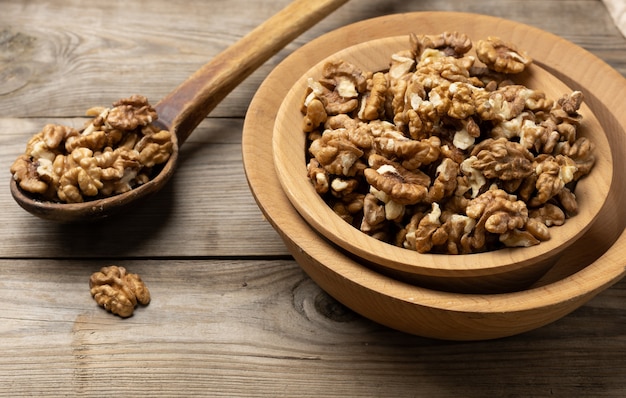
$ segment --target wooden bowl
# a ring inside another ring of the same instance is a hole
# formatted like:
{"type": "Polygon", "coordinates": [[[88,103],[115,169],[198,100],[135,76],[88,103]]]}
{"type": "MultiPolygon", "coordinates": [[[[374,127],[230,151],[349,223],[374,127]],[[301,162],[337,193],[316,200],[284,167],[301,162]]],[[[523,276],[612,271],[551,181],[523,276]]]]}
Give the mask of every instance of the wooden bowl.
{"type": "MultiPolygon", "coordinates": [[[[567,220],[563,226],[550,228],[552,237],[549,241],[527,248],[514,248],[482,253],[461,255],[423,254],[380,241],[358,230],[338,216],[315,191],[307,175],[305,155],[305,133],[300,134],[303,116],[300,110],[307,90],[309,78],[320,79],[324,65],[330,61],[348,61],[364,71],[378,71],[388,68],[391,55],[399,51],[410,49],[408,34],[368,41],[340,50],[306,71],[289,90],[279,109],[273,131],[273,144],[274,162],[279,179],[288,198],[304,219],[315,229],[329,240],[379,271],[407,281],[442,290],[461,292],[503,292],[524,289],[536,281],[553,266],[562,252],[579,239],[595,220],[606,200],[611,182],[612,170],[611,150],[601,125],[587,105],[583,104],[580,111],[583,117],[579,135],[588,137],[595,145],[596,163],[590,175],[580,181],[575,190],[580,210],[579,214],[567,220]]],[[[515,81],[528,87],[544,91],[548,98],[557,99],[574,91],[539,65],[531,65],[525,72],[515,77],[515,81]]],[[[527,50],[532,57],[534,45],[527,50]]],[[[471,37],[475,43],[481,37],[471,37]]]]}
{"type": "Polygon", "coordinates": [[[626,103],[621,99],[626,92],[626,80],[606,63],[572,43],[536,28],[497,18],[463,13],[425,12],[384,16],[350,25],[327,34],[307,44],[283,61],[265,80],[250,105],[243,131],[243,157],[245,170],[253,195],[264,214],[283,239],[292,254],[307,274],[327,292],[349,308],[374,321],[405,332],[427,337],[454,340],[480,340],[510,336],[540,327],[556,320],[576,309],[626,275],[624,260],[626,253],[626,209],[621,204],[626,198],[626,183],[615,177],[626,173],[626,163],[615,163],[612,176],[605,176],[611,181],[608,198],[590,229],[581,236],[575,245],[569,247],[546,274],[530,288],[516,292],[496,294],[467,294],[447,292],[417,286],[377,272],[332,244],[309,225],[292,205],[280,183],[275,169],[272,148],[272,133],[279,106],[294,84],[313,66],[335,52],[364,41],[407,34],[417,27],[424,33],[438,33],[444,30],[458,30],[476,37],[496,35],[516,43],[523,48],[533,48],[532,54],[537,64],[570,87],[584,92],[587,104],[603,127],[614,159],[626,156],[626,103]]]}

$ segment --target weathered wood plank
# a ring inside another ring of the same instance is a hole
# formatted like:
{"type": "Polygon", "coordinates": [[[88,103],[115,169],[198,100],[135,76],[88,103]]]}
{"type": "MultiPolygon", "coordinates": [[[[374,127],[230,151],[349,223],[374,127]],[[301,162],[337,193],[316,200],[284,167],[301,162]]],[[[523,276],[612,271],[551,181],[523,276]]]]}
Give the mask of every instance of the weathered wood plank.
{"type": "Polygon", "coordinates": [[[152,302],[125,320],[102,311],[89,296],[88,276],[107,261],[36,261],[0,261],[0,300],[3,304],[0,321],[0,396],[43,394],[101,396],[103,392],[142,396],[202,395],[207,396],[383,396],[406,397],[485,396],[620,396],[626,393],[622,376],[626,374],[623,301],[626,296],[626,282],[620,283],[568,317],[533,332],[506,339],[474,343],[440,342],[403,334],[372,323],[335,302],[306,277],[293,261],[169,260],[121,261],[117,264],[140,274],[152,292],[152,302]]]}
{"type": "MultiPolygon", "coordinates": [[[[287,4],[287,0],[273,1],[270,7],[264,1],[191,1],[182,6],[165,0],[133,2],[131,7],[124,2],[37,1],[21,2],[3,2],[0,17],[0,78],[0,117],[31,117],[35,116],[62,117],[83,115],[85,104],[108,104],[120,98],[139,92],[156,102],[208,60],[287,4]]],[[[618,50],[623,50],[624,42],[605,9],[595,0],[526,1],[470,0],[461,2],[421,1],[390,1],[360,0],[347,4],[296,40],[252,75],[213,112],[214,116],[243,116],[253,94],[269,71],[289,53],[310,39],[349,23],[385,14],[428,10],[461,11],[487,14],[512,19],[536,26],[562,36],[600,55],[625,74],[626,66],[618,50]],[[611,42],[620,44],[619,48],[609,47],[611,42]]]]}

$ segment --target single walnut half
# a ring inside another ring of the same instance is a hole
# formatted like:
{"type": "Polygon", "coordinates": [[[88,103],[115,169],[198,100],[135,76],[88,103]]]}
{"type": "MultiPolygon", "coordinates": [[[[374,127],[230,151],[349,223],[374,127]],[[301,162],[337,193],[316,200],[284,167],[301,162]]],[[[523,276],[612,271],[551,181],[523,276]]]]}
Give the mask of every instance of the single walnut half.
{"type": "Polygon", "coordinates": [[[463,33],[455,32],[444,32],[438,35],[419,35],[411,34],[410,39],[413,50],[417,56],[421,55],[425,49],[435,49],[440,51],[446,55],[459,57],[462,56],[472,48],[472,43],[469,37],[463,33]]]}
{"type": "Polygon", "coordinates": [[[312,131],[318,127],[327,120],[327,114],[324,107],[323,103],[317,98],[313,98],[309,103],[306,109],[306,115],[303,121],[303,131],[308,132],[312,131]]]}
{"type": "Polygon", "coordinates": [[[388,90],[388,83],[386,78],[382,71],[374,74],[371,80],[371,87],[370,92],[363,104],[363,109],[360,113],[361,119],[368,120],[374,120],[379,119],[381,115],[384,115],[384,109],[387,90],[388,90]]]}
{"type": "Polygon", "coordinates": [[[333,63],[329,63],[324,66],[323,77],[319,82],[311,82],[309,86],[311,91],[308,95],[304,103],[308,104],[313,98],[319,99],[324,106],[325,112],[329,115],[333,115],[351,112],[357,108],[359,104],[357,98],[359,94],[365,92],[367,85],[367,76],[363,74],[360,70],[353,65],[343,61],[333,63]]]}
{"type": "Polygon", "coordinates": [[[496,140],[492,139],[487,139],[476,145],[471,152],[471,156],[476,156],[476,160],[472,165],[473,168],[481,171],[484,176],[491,179],[510,180],[516,180],[525,178],[533,172],[533,156],[528,150],[518,143],[502,138],[496,140]]]}
{"type": "Polygon", "coordinates": [[[91,275],[89,283],[90,288],[90,292],[95,301],[106,310],[125,318],[132,315],[137,304],[147,305],[150,301],[150,293],[139,275],[130,273],[123,267],[112,265],[113,266],[104,267],[98,272],[91,275]]]}
{"type": "Polygon", "coordinates": [[[338,175],[351,176],[357,173],[358,167],[358,161],[363,154],[363,151],[350,141],[345,130],[326,130],[322,136],[311,144],[309,148],[310,153],[316,158],[321,166],[330,173],[338,175]]]}
{"type": "Polygon", "coordinates": [[[112,109],[108,112],[105,123],[109,125],[114,129],[125,131],[148,125],[157,119],[157,113],[149,104],[146,97],[138,95],[134,95],[126,99],[122,99],[114,103],[112,109]]]}
{"type": "Polygon", "coordinates": [[[518,50],[516,46],[511,43],[506,42],[499,38],[495,37],[489,37],[485,40],[479,40],[476,44],[476,50],[479,60],[484,63],[490,68],[498,72],[507,73],[520,73],[533,61],[524,51],[518,50]]]}
{"type": "Polygon", "coordinates": [[[411,171],[406,169],[399,164],[388,160],[379,155],[372,155],[370,158],[370,168],[365,169],[364,174],[367,181],[374,188],[387,194],[395,202],[401,204],[415,204],[420,202],[425,199],[428,193],[428,187],[430,184],[430,179],[427,175],[420,171],[411,171]]]}

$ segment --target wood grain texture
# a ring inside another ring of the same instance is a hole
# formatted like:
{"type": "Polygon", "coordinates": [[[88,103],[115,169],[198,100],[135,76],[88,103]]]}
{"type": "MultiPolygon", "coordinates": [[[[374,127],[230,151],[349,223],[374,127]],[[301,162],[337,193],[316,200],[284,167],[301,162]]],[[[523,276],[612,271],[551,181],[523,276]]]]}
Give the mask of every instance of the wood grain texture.
{"type": "MultiPolygon", "coordinates": [[[[235,0],[228,2],[193,0],[177,6],[166,0],[137,1],[130,4],[115,2],[103,5],[78,1],[35,1],[13,2],[4,0],[1,4],[3,11],[0,19],[3,44],[4,74],[12,77],[0,84],[0,92],[3,96],[0,106],[0,116],[81,116],[86,104],[107,104],[140,91],[155,103],[210,59],[287,4],[289,0],[274,0],[269,7],[268,2],[235,0]],[[95,83],[101,88],[95,92],[92,88],[95,83]]],[[[504,17],[541,28],[562,36],[592,51],[597,50],[605,60],[622,72],[626,71],[626,63],[615,50],[624,49],[624,42],[605,9],[595,0],[528,1],[524,0],[466,0],[457,4],[432,0],[408,1],[393,0],[382,2],[362,0],[346,4],[331,17],[304,34],[247,79],[247,83],[236,90],[214,111],[213,116],[243,116],[248,102],[265,75],[291,51],[314,37],[349,23],[386,14],[425,10],[464,11],[504,17]]]]}
{"type": "Polygon", "coordinates": [[[572,315],[526,335],[482,343],[444,343],[400,333],[361,318],[326,295],[292,261],[170,260],[125,261],[127,268],[142,275],[154,298],[148,306],[137,309],[133,317],[123,320],[101,311],[89,295],[87,287],[89,274],[108,261],[47,260],[29,261],[1,261],[0,266],[0,300],[4,303],[0,319],[3,354],[0,358],[0,396],[65,395],[102,396],[103,392],[128,396],[282,396],[299,397],[380,396],[411,397],[425,395],[433,397],[464,396],[619,396],[626,393],[622,380],[626,370],[623,355],[626,344],[623,333],[626,317],[623,310],[626,284],[620,283],[572,315]],[[25,280],[38,289],[28,289],[25,280]]]}
{"type": "Polygon", "coordinates": [[[289,54],[315,37],[353,22],[387,14],[426,10],[467,11],[507,18],[551,31],[589,50],[626,76],[626,44],[599,0],[353,0],[294,41],[236,88],[197,129],[183,148],[181,166],[164,192],[136,212],[105,223],[71,228],[55,226],[26,214],[13,202],[8,191],[9,167],[28,139],[46,123],[55,121],[80,126],[87,106],[106,105],[130,94],[143,93],[154,103],[211,58],[288,4],[289,0],[229,0],[86,2],[78,0],[0,0],[0,170],[5,170],[5,186],[0,195],[0,396],[157,396],[318,397],[373,396],[415,397],[490,396],[621,397],[625,395],[626,355],[625,280],[618,283],[570,315],[537,330],[514,337],[486,342],[462,343],[436,341],[401,333],[370,321],[344,307],[321,290],[288,255],[286,247],[256,205],[248,187],[241,162],[241,137],[243,117],[255,92],[271,70],[289,54]],[[141,275],[152,291],[153,302],[124,321],[100,310],[89,296],[88,278],[100,265],[120,264],[141,275]]]}

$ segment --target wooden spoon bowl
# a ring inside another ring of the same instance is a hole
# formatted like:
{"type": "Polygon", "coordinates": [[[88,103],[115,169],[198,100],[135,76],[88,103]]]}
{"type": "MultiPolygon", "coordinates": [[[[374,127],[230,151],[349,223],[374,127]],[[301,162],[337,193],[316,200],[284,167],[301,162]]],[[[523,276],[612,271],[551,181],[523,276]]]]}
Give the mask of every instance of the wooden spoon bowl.
{"type": "MultiPolygon", "coordinates": [[[[563,251],[578,240],[596,219],[607,198],[613,172],[610,146],[602,127],[590,108],[583,104],[580,113],[584,116],[578,134],[588,137],[595,145],[596,164],[590,175],[580,180],[575,191],[579,205],[580,213],[567,220],[563,226],[551,228],[551,240],[526,248],[503,249],[484,253],[459,255],[423,254],[386,243],[361,232],[336,215],[315,191],[307,176],[305,153],[305,133],[300,134],[303,116],[300,110],[309,78],[317,80],[322,76],[323,65],[330,61],[347,60],[364,71],[375,71],[387,69],[392,53],[410,48],[408,35],[367,41],[341,50],[306,71],[289,90],[279,109],[273,131],[273,144],[274,162],[281,185],[292,204],[309,224],[327,239],[379,271],[407,281],[442,290],[465,292],[503,292],[523,289],[538,280],[556,261],[563,251]]],[[[515,78],[516,83],[544,91],[548,98],[556,99],[573,91],[557,78],[538,65],[531,65],[525,72],[515,78]]],[[[481,37],[472,37],[474,42],[481,37]]]]}
{"type": "Polygon", "coordinates": [[[405,332],[433,338],[455,340],[480,340],[498,338],[525,332],[553,322],[578,308],[626,275],[626,232],[626,209],[622,204],[626,199],[626,181],[617,177],[626,173],[626,163],[614,163],[611,174],[600,176],[610,183],[608,197],[590,228],[558,258],[553,267],[529,288],[514,292],[493,294],[470,294],[446,292],[409,283],[373,270],[369,264],[329,241],[301,216],[281,186],[274,162],[272,136],[279,108],[292,87],[311,67],[336,52],[364,41],[407,34],[417,27],[424,33],[435,34],[445,30],[459,30],[476,37],[497,35],[530,50],[537,64],[571,88],[583,91],[587,104],[599,122],[610,145],[610,153],[614,160],[626,156],[626,104],[622,99],[626,89],[626,80],[603,61],[572,43],[539,29],[498,18],[463,13],[425,12],[386,16],[353,24],[327,34],[309,43],[291,55],[270,74],[258,91],[250,106],[244,127],[243,142],[243,160],[249,183],[256,200],[265,216],[281,236],[292,254],[307,274],[327,292],[349,308],[374,321],[405,332]]]}

